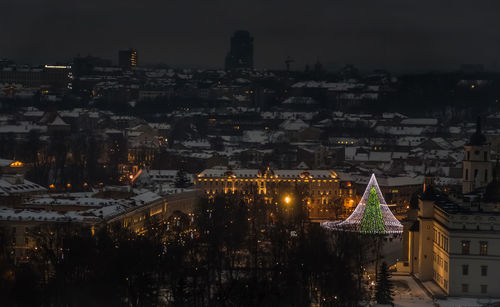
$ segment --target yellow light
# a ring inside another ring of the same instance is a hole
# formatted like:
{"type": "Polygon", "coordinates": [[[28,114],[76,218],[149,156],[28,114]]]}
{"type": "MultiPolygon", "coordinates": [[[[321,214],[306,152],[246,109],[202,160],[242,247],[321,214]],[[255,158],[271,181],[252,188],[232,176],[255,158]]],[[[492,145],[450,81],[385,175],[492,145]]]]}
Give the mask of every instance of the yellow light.
{"type": "Polygon", "coordinates": [[[286,196],[284,199],[284,200],[286,204],[290,204],[291,200],[291,197],[290,196],[286,196]]]}
{"type": "Polygon", "coordinates": [[[19,161],[16,161],[12,163],[8,166],[13,167],[23,167],[23,163],[19,161]]]}
{"type": "Polygon", "coordinates": [[[54,189],[56,187],[54,186],[56,185],[53,184],[49,185],[49,187],[50,189],[54,189]]]}

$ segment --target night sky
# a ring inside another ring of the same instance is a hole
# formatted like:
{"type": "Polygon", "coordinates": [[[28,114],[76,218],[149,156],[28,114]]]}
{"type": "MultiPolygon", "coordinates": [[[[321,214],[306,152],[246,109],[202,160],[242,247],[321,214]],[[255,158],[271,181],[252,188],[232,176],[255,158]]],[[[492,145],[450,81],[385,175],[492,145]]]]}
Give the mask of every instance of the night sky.
{"type": "Polygon", "coordinates": [[[165,63],[178,66],[222,67],[225,55],[229,47],[229,37],[234,30],[243,29],[249,30],[255,38],[255,68],[284,68],[284,59],[289,55],[297,61],[291,68],[302,69],[307,62],[313,64],[318,58],[326,67],[335,68],[350,62],[363,69],[384,68],[395,70],[455,69],[462,63],[480,63],[491,69],[500,70],[500,1],[457,0],[453,1],[373,0],[367,1],[305,0],[154,0],[3,0],[0,12],[2,35],[0,42],[0,57],[28,63],[46,63],[69,59],[78,54],[99,56],[117,61],[117,49],[132,47],[138,49],[140,64],[165,63]]]}

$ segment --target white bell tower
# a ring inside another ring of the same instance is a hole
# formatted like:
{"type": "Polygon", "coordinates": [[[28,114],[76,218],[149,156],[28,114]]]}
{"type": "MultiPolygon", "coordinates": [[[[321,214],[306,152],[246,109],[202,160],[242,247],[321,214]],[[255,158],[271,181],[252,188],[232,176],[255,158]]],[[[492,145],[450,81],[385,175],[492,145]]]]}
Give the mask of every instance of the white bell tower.
{"type": "Polygon", "coordinates": [[[490,146],[485,137],[482,133],[480,120],[478,117],[476,132],[472,135],[468,144],[464,146],[463,175],[462,193],[465,194],[470,193],[476,189],[485,187],[492,181],[492,163],[490,159],[490,146]]]}

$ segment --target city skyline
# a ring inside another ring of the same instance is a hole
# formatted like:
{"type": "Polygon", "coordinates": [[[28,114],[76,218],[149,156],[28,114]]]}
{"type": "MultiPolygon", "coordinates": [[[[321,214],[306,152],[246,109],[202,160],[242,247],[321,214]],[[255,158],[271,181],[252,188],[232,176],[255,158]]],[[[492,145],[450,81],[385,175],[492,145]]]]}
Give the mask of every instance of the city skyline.
{"type": "Polygon", "coordinates": [[[473,3],[462,1],[454,2],[452,7],[444,4],[438,5],[429,1],[412,1],[401,4],[390,1],[371,3],[360,1],[345,3],[314,1],[306,6],[296,1],[266,3],[214,1],[209,4],[194,0],[184,4],[120,2],[119,6],[113,1],[98,4],[99,9],[95,11],[92,1],[84,4],[72,4],[56,1],[48,5],[27,0],[9,4],[0,16],[6,24],[12,24],[21,19],[25,20],[8,32],[0,45],[0,57],[28,63],[49,63],[71,59],[78,54],[99,56],[116,60],[116,50],[134,48],[140,51],[143,64],[165,63],[176,67],[185,66],[222,68],[232,33],[237,30],[248,30],[255,39],[255,69],[285,69],[284,61],[289,56],[295,60],[291,70],[303,70],[306,64],[312,65],[318,60],[329,70],[351,63],[363,69],[385,68],[397,71],[454,70],[461,64],[483,64],[487,70],[498,70],[500,38],[495,31],[500,25],[495,15],[500,5],[492,1],[473,3]]]}

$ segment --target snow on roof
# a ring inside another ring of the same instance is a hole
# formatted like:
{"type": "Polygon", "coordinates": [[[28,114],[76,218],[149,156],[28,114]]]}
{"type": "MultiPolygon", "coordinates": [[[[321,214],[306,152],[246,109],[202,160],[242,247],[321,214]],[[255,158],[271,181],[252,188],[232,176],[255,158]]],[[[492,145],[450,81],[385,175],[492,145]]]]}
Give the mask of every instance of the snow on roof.
{"type": "Polygon", "coordinates": [[[290,97],[288,98],[281,103],[286,104],[294,104],[309,105],[318,103],[313,99],[314,98],[309,97],[290,97]]]}
{"type": "Polygon", "coordinates": [[[304,120],[298,119],[289,119],[285,121],[279,126],[284,130],[293,131],[300,131],[305,129],[309,127],[310,126],[303,121],[304,120]]]}
{"type": "Polygon", "coordinates": [[[13,133],[18,134],[29,133],[30,131],[37,130],[41,132],[45,132],[47,128],[46,126],[41,126],[32,124],[24,123],[23,124],[15,125],[8,125],[0,126],[0,133],[13,133]]]}
{"type": "Polygon", "coordinates": [[[416,146],[420,144],[424,141],[425,141],[425,138],[420,136],[404,136],[406,137],[401,137],[397,139],[396,144],[399,146],[416,146]]]}
{"type": "Polygon", "coordinates": [[[16,210],[8,208],[0,209],[0,220],[18,219],[23,220],[52,221],[62,221],[75,220],[79,221],[90,220],[94,221],[99,220],[107,220],[127,212],[135,210],[141,207],[149,205],[163,199],[159,194],[150,191],[135,189],[136,195],[126,199],[97,198],[89,193],[73,193],[56,196],[57,195],[47,195],[29,200],[27,204],[36,205],[69,205],[87,207],[97,206],[98,208],[84,210],[68,211],[64,213],[39,209],[33,210],[16,210]]]}
{"type": "Polygon", "coordinates": [[[264,130],[247,130],[243,132],[242,140],[243,142],[252,143],[259,143],[263,144],[268,143],[269,139],[268,133],[264,130]]]}
{"type": "Polygon", "coordinates": [[[401,119],[401,124],[404,125],[424,126],[434,126],[438,124],[438,120],[434,118],[407,118],[402,120],[401,119]]]}
{"type": "Polygon", "coordinates": [[[22,221],[24,220],[44,222],[52,222],[75,221],[93,221],[100,220],[94,215],[84,215],[79,212],[71,211],[64,213],[59,212],[55,211],[37,210],[22,210],[11,208],[0,208],[0,220],[11,220],[22,221]]]}
{"type": "Polygon", "coordinates": [[[420,135],[425,131],[425,128],[421,127],[395,126],[390,126],[380,125],[375,127],[375,131],[382,134],[397,135],[411,135],[415,136],[420,135]]]}
{"type": "Polygon", "coordinates": [[[0,159],[0,167],[3,167],[8,166],[14,162],[15,162],[14,160],[4,159],[0,159]]]}
{"type": "Polygon", "coordinates": [[[41,192],[46,190],[45,188],[37,184],[27,180],[23,180],[23,182],[21,183],[12,183],[7,180],[3,178],[1,179],[0,180],[0,195],[4,195],[5,196],[13,194],[21,194],[26,193],[41,192]]]}
{"type": "Polygon", "coordinates": [[[54,120],[50,123],[49,124],[49,125],[54,126],[69,126],[69,124],[68,124],[58,115],[57,115],[54,120]]]}

